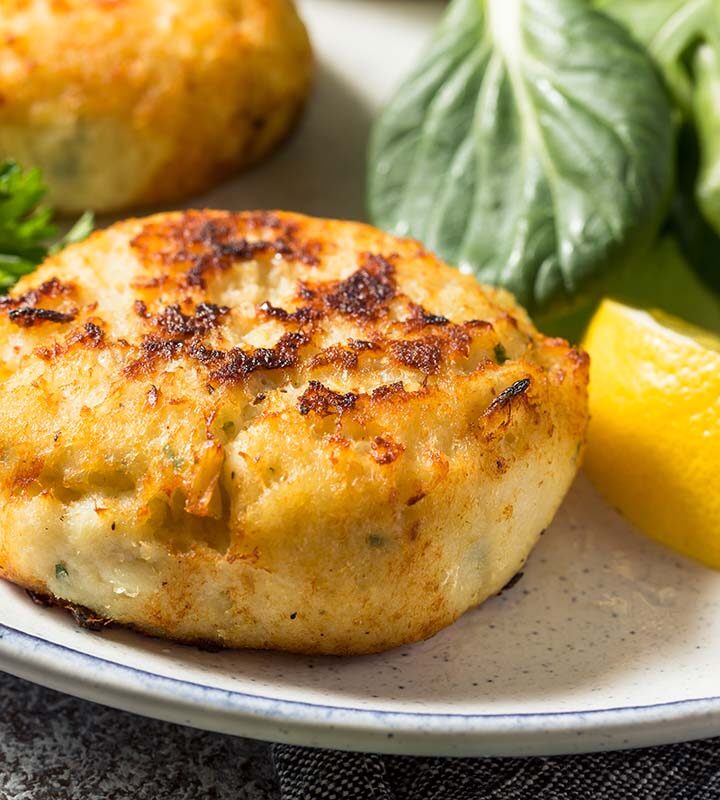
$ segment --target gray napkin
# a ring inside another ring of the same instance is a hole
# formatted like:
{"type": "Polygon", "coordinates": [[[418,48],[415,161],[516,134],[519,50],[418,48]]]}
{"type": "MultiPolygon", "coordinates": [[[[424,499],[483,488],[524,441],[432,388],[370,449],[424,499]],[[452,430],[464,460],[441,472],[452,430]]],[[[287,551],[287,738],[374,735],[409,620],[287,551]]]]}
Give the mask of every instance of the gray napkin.
{"type": "Polygon", "coordinates": [[[610,753],[544,758],[486,758],[462,759],[419,758],[354,754],[281,745],[273,746],[273,758],[283,800],[718,800],[720,796],[720,738],[670,746],[610,753]]]}

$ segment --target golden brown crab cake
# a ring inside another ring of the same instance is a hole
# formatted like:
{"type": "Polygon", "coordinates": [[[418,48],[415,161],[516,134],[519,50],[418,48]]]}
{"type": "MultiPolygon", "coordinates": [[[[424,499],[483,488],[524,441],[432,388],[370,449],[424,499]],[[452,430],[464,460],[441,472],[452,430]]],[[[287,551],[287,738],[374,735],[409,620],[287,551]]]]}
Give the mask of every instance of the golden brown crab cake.
{"type": "Polygon", "coordinates": [[[440,262],[414,241],[396,238],[364,225],[283,213],[192,211],[124,221],[51,258],[0,304],[0,574],[24,587],[153,634],[232,646],[343,654],[373,652],[429,636],[498,590],[516,573],[560,504],[578,468],[586,427],[587,358],[561,340],[542,337],[507,292],[484,287],[440,262]]]}
{"type": "Polygon", "coordinates": [[[313,59],[306,31],[290,0],[3,0],[0,15],[0,159],[11,157],[28,166],[40,167],[49,186],[51,203],[65,211],[107,211],[187,197],[253,163],[271,151],[290,130],[308,94],[313,59]]]}

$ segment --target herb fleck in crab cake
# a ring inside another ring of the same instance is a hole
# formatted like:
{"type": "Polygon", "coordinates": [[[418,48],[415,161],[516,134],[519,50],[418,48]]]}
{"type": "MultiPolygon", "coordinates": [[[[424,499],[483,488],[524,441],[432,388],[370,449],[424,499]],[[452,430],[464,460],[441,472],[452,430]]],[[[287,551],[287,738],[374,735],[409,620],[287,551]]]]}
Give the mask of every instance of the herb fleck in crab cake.
{"type": "Polygon", "coordinates": [[[396,238],[364,225],[278,213],[196,211],[124,221],[53,257],[0,301],[0,575],[41,594],[147,632],[177,639],[233,646],[344,654],[376,651],[429,636],[501,588],[521,567],[542,529],[549,524],[576,472],[586,429],[587,358],[561,340],[542,337],[508,293],[483,287],[437,260],[414,241],[396,238]]]}

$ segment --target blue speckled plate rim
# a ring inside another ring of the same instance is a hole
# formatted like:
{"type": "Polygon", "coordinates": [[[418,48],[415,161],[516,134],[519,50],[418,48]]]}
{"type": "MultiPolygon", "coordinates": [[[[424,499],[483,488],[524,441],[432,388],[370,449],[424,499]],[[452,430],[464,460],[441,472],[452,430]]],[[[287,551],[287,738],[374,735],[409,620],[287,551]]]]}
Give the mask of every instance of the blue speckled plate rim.
{"type": "MultiPolygon", "coordinates": [[[[0,624],[0,668],[40,683],[48,673],[60,676],[77,687],[77,695],[99,702],[104,689],[139,700],[150,699],[186,711],[211,711],[226,717],[290,726],[277,728],[277,736],[268,734],[267,724],[259,737],[306,744],[308,726],[320,729],[333,736],[341,732],[367,734],[379,738],[402,734],[415,736],[510,737],[519,732],[532,737],[546,737],[552,733],[575,735],[593,734],[582,747],[561,745],[529,746],[532,752],[571,752],[645,745],[709,736],[720,732],[720,697],[695,698],[655,704],[574,711],[479,714],[375,710],[283,699],[220,688],[161,675],[130,666],[0,624]],[[15,664],[25,665],[20,669],[12,669],[4,655],[9,650],[15,664]],[[43,664],[32,659],[38,653],[45,658],[43,664]]],[[[315,744],[356,750],[351,743],[321,735],[315,744]]],[[[195,726],[197,720],[173,713],[147,714],[195,726]]],[[[198,724],[197,726],[234,733],[227,724],[198,724]]],[[[408,746],[384,745],[379,749],[408,753],[408,746]]],[[[251,736],[255,733],[251,724],[236,733],[251,736]]],[[[364,744],[356,749],[367,749],[367,735],[364,744]]],[[[116,701],[106,704],[124,707],[116,701]]]]}

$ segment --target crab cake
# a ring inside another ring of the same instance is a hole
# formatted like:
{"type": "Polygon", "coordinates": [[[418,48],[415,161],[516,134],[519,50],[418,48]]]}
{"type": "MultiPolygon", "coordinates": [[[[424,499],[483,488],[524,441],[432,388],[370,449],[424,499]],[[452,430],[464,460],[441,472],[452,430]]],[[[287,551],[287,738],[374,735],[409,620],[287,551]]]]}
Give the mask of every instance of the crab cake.
{"type": "Polygon", "coordinates": [[[307,96],[312,68],[312,55],[306,31],[290,0],[16,0],[3,0],[0,15],[0,159],[10,157],[27,165],[40,167],[50,188],[50,202],[67,213],[90,208],[100,212],[179,199],[205,189],[265,156],[287,135],[307,96]]]}
{"type": "Polygon", "coordinates": [[[57,602],[172,639],[312,653],[363,654],[428,637],[498,590],[518,571],[564,496],[577,470],[586,429],[587,358],[562,340],[543,338],[508,293],[482,286],[442,263],[415,241],[396,238],[364,225],[282,213],[198,211],[127,220],[62,251],[20,282],[0,306],[0,575],[57,602]]]}

